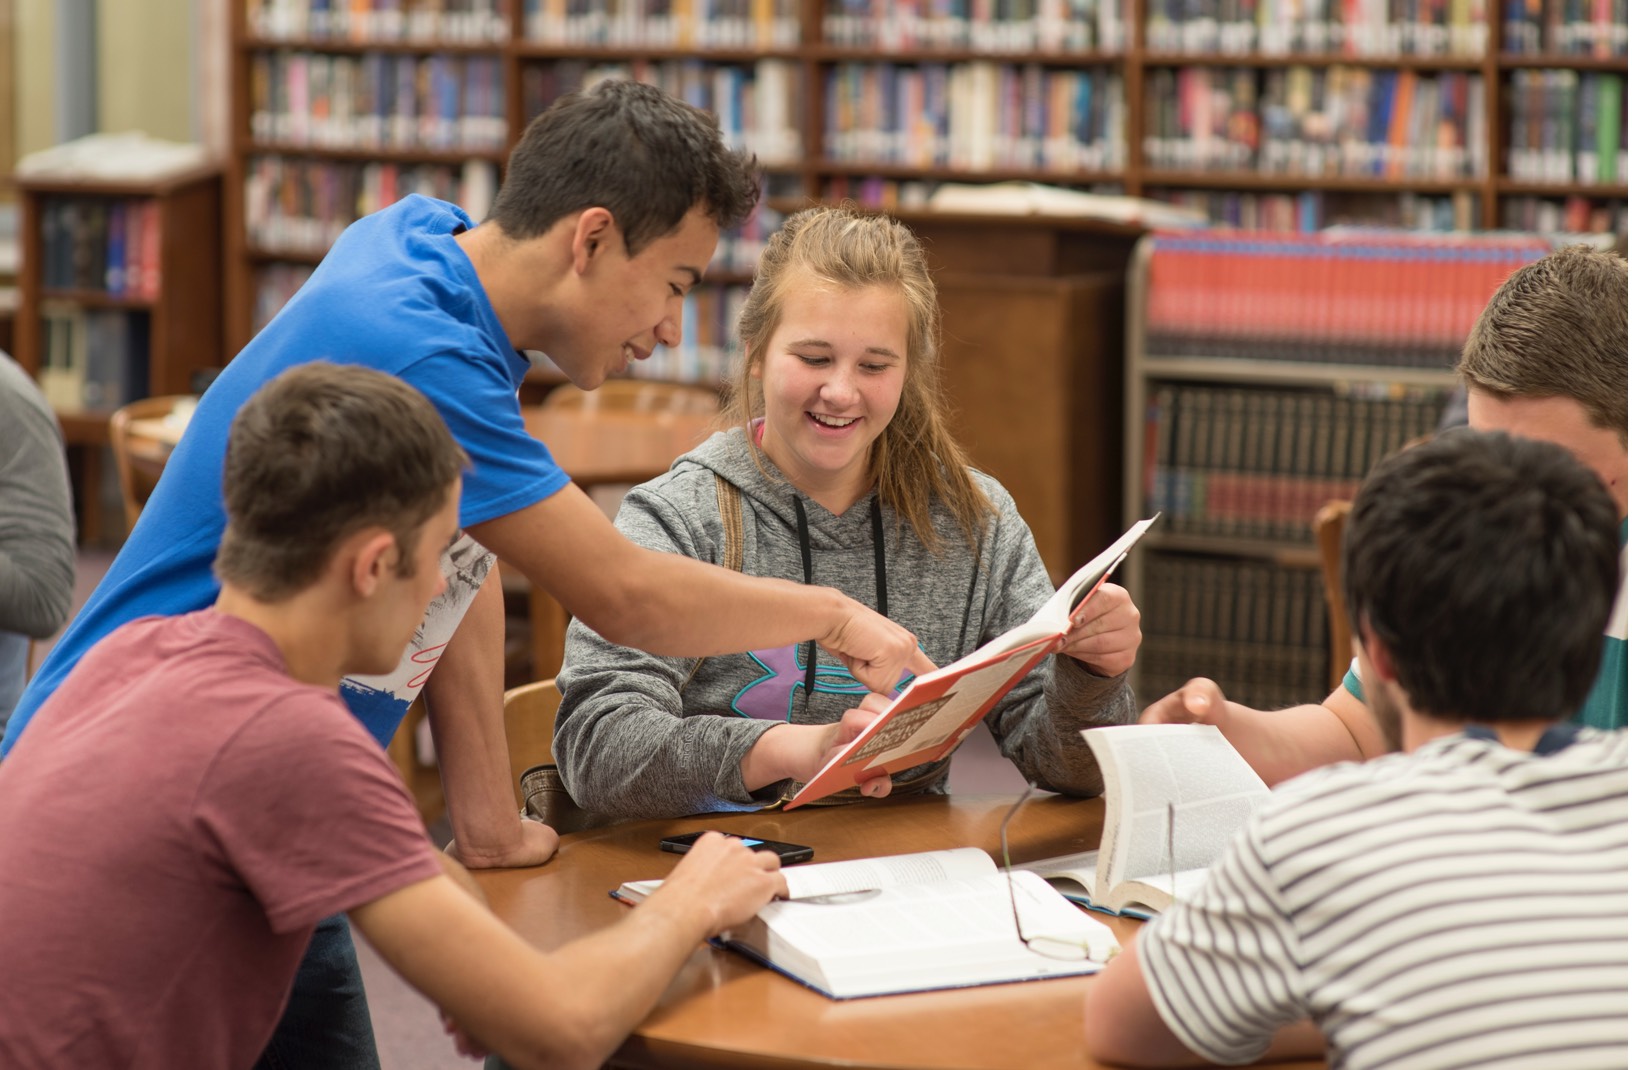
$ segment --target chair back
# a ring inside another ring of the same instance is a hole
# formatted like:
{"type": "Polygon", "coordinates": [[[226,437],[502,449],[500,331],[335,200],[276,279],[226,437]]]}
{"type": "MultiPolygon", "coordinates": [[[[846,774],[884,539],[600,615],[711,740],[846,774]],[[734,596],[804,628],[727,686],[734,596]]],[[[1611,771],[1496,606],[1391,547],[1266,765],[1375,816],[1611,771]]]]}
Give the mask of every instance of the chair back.
{"type": "Polygon", "coordinates": [[[134,401],[115,411],[109,420],[109,438],[115,459],[125,514],[127,532],[134,527],[143,507],[155,488],[180,434],[171,418],[182,412],[188,412],[197,399],[191,395],[164,395],[134,401]]]}
{"type": "Polygon", "coordinates": [[[1341,578],[1341,560],[1343,533],[1351,506],[1348,500],[1335,500],[1326,503],[1317,512],[1313,525],[1320,556],[1329,627],[1329,687],[1333,690],[1340,686],[1352,659],[1351,633],[1341,578]]]}
{"type": "Polygon", "coordinates": [[[553,407],[626,411],[714,414],[721,409],[721,401],[718,392],[704,385],[642,380],[612,379],[593,391],[585,391],[571,384],[562,385],[548,393],[543,405],[553,407]]]}
{"type": "Polygon", "coordinates": [[[552,678],[511,688],[504,693],[503,708],[511,771],[511,784],[518,808],[525,804],[521,786],[521,775],[534,766],[553,763],[552,746],[556,712],[562,697],[552,678]]]}

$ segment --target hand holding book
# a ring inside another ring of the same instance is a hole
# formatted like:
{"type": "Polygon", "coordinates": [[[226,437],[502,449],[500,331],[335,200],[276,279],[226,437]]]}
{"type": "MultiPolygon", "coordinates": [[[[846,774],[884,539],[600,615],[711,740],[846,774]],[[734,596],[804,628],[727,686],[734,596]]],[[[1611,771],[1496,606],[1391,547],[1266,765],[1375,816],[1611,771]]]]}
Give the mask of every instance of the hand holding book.
{"type": "Polygon", "coordinates": [[[1079,607],[1057,653],[1072,657],[1082,662],[1095,674],[1106,677],[1120,676],[1133,665],[1142,637],[1139,627],[1139,614],[1129,593],[1122,587],[1106,582],[1079,607]]]}

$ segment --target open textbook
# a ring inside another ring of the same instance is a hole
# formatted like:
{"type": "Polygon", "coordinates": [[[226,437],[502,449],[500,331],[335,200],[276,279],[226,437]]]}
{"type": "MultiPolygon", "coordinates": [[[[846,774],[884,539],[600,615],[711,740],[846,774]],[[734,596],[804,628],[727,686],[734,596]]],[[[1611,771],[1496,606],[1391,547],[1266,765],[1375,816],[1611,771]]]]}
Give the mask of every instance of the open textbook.
{"type": "MultiPolygon", "coordinates": [[[[766,904],[748,924],[728,931],[716,942],[742,953],[831,998],[840,999],[1085,974],[1097,971],[1118,946],[1113,933],[1102,923],[1084,914],[1033,873],[1014,872],[1014,898],[1027,938],[1043,937],[1088,948],[1088,958],[1062,961],[1027,949],[1017,935],[1006,877],[983,851],[971,847],[784,868],[790,898],[766,904]]],[[[662,882],[653,880],[624,883],[613,895],[630,903],[642,900],[662,882]]]]}
{"type": "Polygon", "coordinates": [[[1017,866],[1039,874],[1061,893],[1102,910],[1145,917],[1195,893],[1238,829],[1270,794],[1265,784],[1213,725],[1122,725],[1083,730],[1105,779],[1105,815],[1100,850],[1042,860],[1017,866]]]}
{"type": "Polygon", "coordinates": [[[918,677],[862,732],[792,797],[785,808],[791,809],[849,787],[882,771],[892,773],[938,760],[950,753],[993,707],[1041,659],[1058,649],[1078,609],[1093,595],[1156,518],[1136,522],[1107,549],[1076,571],[1031,618],[953,663],[918,677]]]}

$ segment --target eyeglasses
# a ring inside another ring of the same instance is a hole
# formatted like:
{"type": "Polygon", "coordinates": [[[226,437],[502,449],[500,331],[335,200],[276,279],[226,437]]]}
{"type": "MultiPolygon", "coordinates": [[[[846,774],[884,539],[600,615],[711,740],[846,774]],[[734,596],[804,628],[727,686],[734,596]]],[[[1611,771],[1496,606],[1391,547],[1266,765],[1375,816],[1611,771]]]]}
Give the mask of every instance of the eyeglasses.
{"type": "Polygon", "coordinates": [[[1100,956],[1095,956],[1087,939],[1082,937],[1042,934],[1027,937],[1020,918],[1014,884],[1007,834],[1010,824],[1023,805],[1037,789],[1035,784],[1028,783],[1027,787],[1002,820],[999,832],[1004,874],[1008,888],[1012,915],[1018,939],[1028,950],[1052,959],[1074,961],[1106,957],[1102,950],[1100,956]]]}

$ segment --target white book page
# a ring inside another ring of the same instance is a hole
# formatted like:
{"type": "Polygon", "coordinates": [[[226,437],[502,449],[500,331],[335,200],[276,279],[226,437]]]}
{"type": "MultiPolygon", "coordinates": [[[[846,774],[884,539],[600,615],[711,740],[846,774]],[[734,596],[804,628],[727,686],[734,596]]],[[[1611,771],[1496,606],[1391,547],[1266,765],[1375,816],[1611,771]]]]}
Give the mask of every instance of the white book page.
{"type": "Polygon", "coordinates": [[[1205,883],[1209,870],[1204,868],[1179,871],[1173,874],[1164,873],[1148,875],[1123,885],[1113,897],[1118,907],[1132,905],[1158,912],[1175,900],[1182,901],[1195,897],[1205,883]],[[1143,888],[1151,889],[1161,894],[1161,898],[1142,897],[1139,890],[1143,888]]]}
{"type": "Polygon", "coordinates": [[[1231,838],[1270,793],[1266,785],[1213,725],[1128,725],[1083,731],[1106,777],[1106,832],[1100,859],[1099,890],[1104,891],[1127,879],[1167,874],[1176,870],[1205,869],[1220,856],[1231,838]],[[1173,845],[1168,843],[1169,803],[1173,804],[1173,845]]]}
{"type": "Polygon", "coordinates": [[[782,871],[788,885],[789,899],[797,900],[918,883],[925,883],[979,876],[993,872],[996,866],[986,853],[976,848],[959,848],[947,850],[789,867],[782,871]]]}
{"type": "Polygon", "coordinates": [[[996,651],[1018,647],[1049,636],[1061,634],[1069,630],[1072,611],[1101,578],[1113,570],[1157,518],[1153,517],[1135,523],[1121,536],[1097,556],[1074,572],[1028,620],[998,637],[964,658],[945,667],[942,672],[990,657],[996,651]]]}
{"type": "Polygon", "coordinates": [[[1035,873],[1042,877],[1053,887],[1064,894],[1081,895],[1092,898],[1099,855],[1098,849],[1043,859],[1027,863],[1018,863],[1013,866],[1014,871],[1027,871],[1035,873]]]}
{"type": "MultiPolygon", "coordinates": [[[[1010,903],[1008,881],[1004,874],[990,871],[982,876],[885,888],[874,895],[839,901],[775,901],[760,910],[758,917],[772,934],[770,959],[776,962],[775,946],[782,943],[819,963],[830,980],[861,974],[883,974],[898,970],[920,976],[919,986],[935,985],[937,970],[976,963],[1007,964],[1003,969],[988,970],[987,981],[1009,976],[1029,976],[1033,965],[1055,961],[1027,949],[1019,940],[1010,903]]],[[[1085,942],[1096,962],[1108,959],[1117,942],[1109,928],[1078,910],[1033,873],[1015,873],[1015,900],[1027,936],[1085,942]]]]}
{"type": "MultiPolygon", "coordinates": [[[[996,871],[996,865],[986,853],[976,848],[957,848],[936,851],[786,867],[782,871],[789,890],[788,899],[808,899],[826,896],[838,896],[909,884],[937,882],[988,875],[996,871]]],[[[662,885],[660,878],[623,882],[618,893],[639,902],[662,885]]]]}

